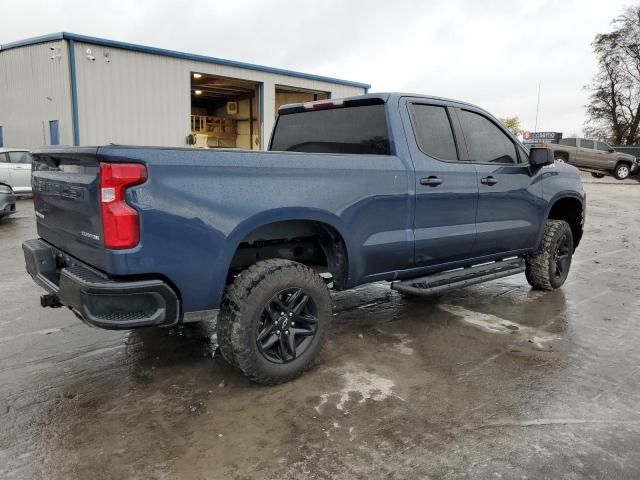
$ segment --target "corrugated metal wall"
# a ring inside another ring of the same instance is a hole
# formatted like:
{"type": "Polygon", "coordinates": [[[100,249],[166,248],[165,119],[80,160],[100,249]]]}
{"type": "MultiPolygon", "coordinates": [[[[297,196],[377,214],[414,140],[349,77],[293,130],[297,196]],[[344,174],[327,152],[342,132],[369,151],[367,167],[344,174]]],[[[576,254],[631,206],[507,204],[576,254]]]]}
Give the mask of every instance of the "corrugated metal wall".
{"type": "Polygon", "coordinates": [[[87,43],[75,42],[75,51],[78,96],[80,144],[91,145],[110,143],[169,146],[185,146],[185,137],[190,131],[190,105],[191,71],[253,81],[262,83],[264,99],[262,142],[265,148],[275,120],[275,84],[330,92],[333,98],[363,94],[364,90],[360,88],[226,66],[99,46],[87,43]],[[91,49],[91,55],[95,60],[88,58],[87,49],[91,49]]]}
{"type": "Polygon", "coordinates": [[[16,147],[31,148],[49,144],[49,121],[59,120],[60,144],[72,144],[73,140],[69,72],[68,51],[67,42],[63,40],[0,51],[0,124],[3,128],[4,143],[5,147],[16,147]]]}

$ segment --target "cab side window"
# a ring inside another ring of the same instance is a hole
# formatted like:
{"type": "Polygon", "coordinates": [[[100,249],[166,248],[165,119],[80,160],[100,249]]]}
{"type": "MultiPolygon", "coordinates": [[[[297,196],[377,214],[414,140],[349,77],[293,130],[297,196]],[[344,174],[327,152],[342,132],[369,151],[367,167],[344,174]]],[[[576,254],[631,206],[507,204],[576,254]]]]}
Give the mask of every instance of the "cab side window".
{"type": "Polygon", "coordinates": [[[415,136],[418,146],[423,153],[441,160],[459,160],[451,122],[446,107],[421,104],[413,104],[410,108],[411,118],[415,136]]]}
{"type": "Polygon", "coordinates": [[[9,163],[8,155],[5,153],[0,153],[0,163],[9,163]]]}
{"type": "Polygon", "coordinates": [[[460,110],[460,118],[470,158],[470,160],[481,163],[518,164],[518,158],[515,144],[500,128],[487,118],[477,113],[465,110],[460,110]]]}
{"type": "Polygon", "coordinates": [[[9,152],[8,154],[10,163],[30,164],[32,163],[32,159],[31,155],[27,152],[9,152]]]}
{"type": "Polygon", "coordinates": [[[596,145],[597,150],[601,151],[610,152],[608,151],[612,148],[609,145],[603,142],[597,142],[596,145]]]}
{"type": "Polygon", "coordinates": [[[594,147],[594,142],[591,140],[580,139],[580,147],[586,149],[593,149],[594,147]]]}

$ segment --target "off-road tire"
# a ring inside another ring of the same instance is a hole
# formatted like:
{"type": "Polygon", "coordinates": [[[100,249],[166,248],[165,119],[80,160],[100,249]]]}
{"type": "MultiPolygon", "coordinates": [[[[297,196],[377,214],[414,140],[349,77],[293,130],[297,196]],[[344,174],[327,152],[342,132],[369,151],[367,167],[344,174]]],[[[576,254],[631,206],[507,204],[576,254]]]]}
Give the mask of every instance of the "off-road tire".
{"type": "Polygon", "coordinates": [[[529,255],[525,257],[526,268],[525,273],[528,282],[534,289],[549,290],[553,290],[562,286],[566,280],[568,275],[573,252],[573,237],[571,229],[568,223],[562,220],[547,220],[545,226],[542,244],[536,254],[529,255]],[[556,266],[554,256],[559,244],[566,234],[569,243],[568,254],[568,265],[565,272],[560,276],[556,275],[555,270],[556,266]]]}
{"type": "Polygon", "coordinates": [[[591,172],[591,176],[598,179],[606,177],[604,176],[606,175],[602,173],[592,172],[591,172]]]}
{"type": "Polygon", "coordinates": [[[311,367],[318,356],[326,340],[332,316],[331,300],[328,289],[323,279],[309,267],[293,261],[280,259],[271,259],[256,263],[239,274],[225,292],[217,325],[218,342],[222,355],[229,364],[240,369],[251,380],[264,385],[274,385],[289,381],[299,376],[311,367]],[[289,288],[302,288],[313,301],[317,310],[317,329],[312,341],[303,353],[289,363],[273,363],[263,356],[258,349],[256,342],[258,323],[269,300],[279,292],[289,288]]]}
{"type": "Polygon", "coordinates": [[[631,167],[628,165],[624,163],[618,163],[615,168],[615,169],[613,173],[614,177],[618,180],[624,180],[629,178],[631,173],[631,167]]]}

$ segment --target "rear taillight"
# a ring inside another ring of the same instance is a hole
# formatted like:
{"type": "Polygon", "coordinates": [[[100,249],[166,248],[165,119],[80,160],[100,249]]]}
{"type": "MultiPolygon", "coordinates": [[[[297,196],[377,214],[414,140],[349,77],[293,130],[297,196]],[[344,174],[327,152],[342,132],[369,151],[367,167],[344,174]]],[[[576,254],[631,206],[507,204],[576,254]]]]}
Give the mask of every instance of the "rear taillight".
{"type": "Polygon", "coordinates": [[[135,247],[139,242],[140,234],[138,212],[125,202],[126,188],[143,183],[147,178],[147,173],[145,165],[129,163],[100,163],[100,194],[104,247],[111,249],[125,249],[135,247]]]}

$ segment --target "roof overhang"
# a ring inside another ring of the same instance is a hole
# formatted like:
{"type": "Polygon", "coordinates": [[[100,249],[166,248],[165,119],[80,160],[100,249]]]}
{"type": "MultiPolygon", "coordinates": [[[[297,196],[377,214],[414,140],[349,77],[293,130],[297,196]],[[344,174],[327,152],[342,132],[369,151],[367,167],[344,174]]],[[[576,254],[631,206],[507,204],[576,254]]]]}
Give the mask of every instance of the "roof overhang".
{"type": "Polygon", "coordinates": [[[161,56],[226,66],[255,71],[336,84],[360,88],[367,90],[371,88],[369,84],[340,79],[271,67],[201,55],[123,42],[65,32],[61,32],[13,42],[0,45],[0,52],[25,46],[61,40],[71,40],[111,48],[115,48],[161,56]]]}

